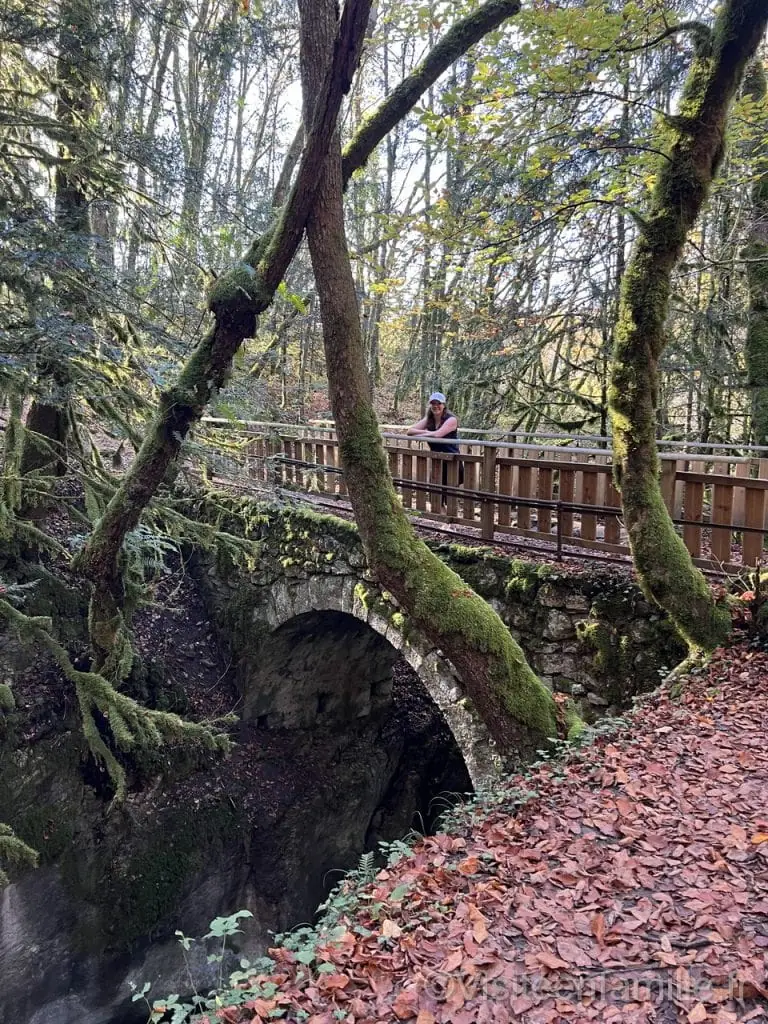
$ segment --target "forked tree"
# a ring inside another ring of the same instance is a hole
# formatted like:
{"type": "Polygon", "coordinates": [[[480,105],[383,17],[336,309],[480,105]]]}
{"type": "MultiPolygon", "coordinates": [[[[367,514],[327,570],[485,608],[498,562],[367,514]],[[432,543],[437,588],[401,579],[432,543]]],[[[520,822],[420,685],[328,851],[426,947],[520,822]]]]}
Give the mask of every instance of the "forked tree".
{"type": "MultiPolygon", "coordinates": [[[[251,245],[241,264],[218,280],[209,299],[214,322],[183,368],[176,384],[165,392],[144,444],[77,562],[92,584],[90,625],[97,666],[116,683],[129,667],[130,637],[123,615],[119,556],[124,538],[136,525],[213,394],[224,384],[241,341],[253,334],[257,316],[268,307],[301,240],[315,204],[321,196],[310,240],[314,251],[327,245],[327,231],[337,231],[344,185],[356,168],[362,167],[375,147],[447,68],[475,42],[519,10],[519,0],[490,0],[453,26],[414,71],[399,84],[340,155],[337,115],[356,69],[371,5],[369,0],[348,0],[340,19],[334,2],[301,5],[304,76],[316,100],[307,111],[305,146],[291,190],[274,227],[251,245]],[[327,157],[329,153],[335,177],[329,186],[327,157]]],[[[333,239],[327,267],[320,277],[325,297],[337,282],[344,302],[341,312],[325,304],[329,376],[348,484],[371,566],[413,619],[454,661],[492,733],[505,750],[532,750],[557,731],[556,706],[498,616],[416,538],[395,496],[368,391],[357,306],[346,301],[351,278],[342,227],[340,240],[333,239]],[[339,315],[350,332],[336,345],[339,315]]]]}

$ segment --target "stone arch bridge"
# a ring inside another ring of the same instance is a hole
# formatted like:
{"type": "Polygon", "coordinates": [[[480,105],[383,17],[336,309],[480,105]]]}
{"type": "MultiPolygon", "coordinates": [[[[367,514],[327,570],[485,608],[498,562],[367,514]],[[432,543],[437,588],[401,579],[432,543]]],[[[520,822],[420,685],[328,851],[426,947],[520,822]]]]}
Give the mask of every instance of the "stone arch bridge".
{"type": "MultiPolygon", "coordinates": [[[[487,729],[474,710],[458,673],[442,652],[408,621],[391,596],[379,589],[369,574],[354,525],[298,507],[276,509],[250,504],[246,518],[254,551],[246,562],[225,545],[214,560],[201,554],[196,568],[222,636],[231,650],[243,703],[243,720],[257,728],[349,728],[357,720],[385,710],[391,698],[393,665],[400,656],[412,667],[453,733],[475,787],[498,772],[500,765],[487,729]]],[[[502,558],[487,549],[441,545],[437,552],[499,612],[546,683],[579,699],[587,716],[618,708],[638,690],[657,684],[661,667],[674,665],[683,652],[666,622],[648,606],[628,576],[617,574],[616,567],[584,569],[566,574],[556,567],[502,558]]],[[[242,534],[242,505],[238,516],[218,520],[223,529],[242,534]]]]}

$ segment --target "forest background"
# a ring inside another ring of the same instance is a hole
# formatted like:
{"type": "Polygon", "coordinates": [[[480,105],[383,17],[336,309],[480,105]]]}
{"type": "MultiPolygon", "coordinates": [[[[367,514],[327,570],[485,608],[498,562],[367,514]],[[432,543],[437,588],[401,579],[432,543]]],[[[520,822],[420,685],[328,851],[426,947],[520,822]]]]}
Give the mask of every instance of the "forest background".
{"type": "MultiPolygon", "coordinates": [[[[348,185],[345,211],[375,410],[385,423],[415,419],[431,389],[442,388],[465,425],[608,434],[608,380],[621,282],[646,196],[659,168],[660,114],[672,113],[690,59],[696,31],[668,32],[668,27],[710,18],[712,4],[700,0],[534,3],[458,59],[389,135],[348,185]]],[[[145,418],[201,332],[202,295],[268,225],[302,147],[297,17],[291,2],[96,3],[80,0],[40,7],[6,0],[2,8],[0,195],[0,396],[60,410],[74,401],[81,432],[96,418],[114,435],[139,438],[145,418]]],[[[763,358],[747,344],[759,297],[750,299],[749,246],[765,199],[768,153],[764,79],[752,71],[732,116],[730,145],[710,201],[676,272],[660,379],[659,436],[710,441],[767,441],[763,391],[768,383],[763,358]]],[[[318,305],[308,254],[301,249],[273,305],[237,357],[232,379],[211,408],[214,415],[298,421],[330,415],[318,305]]],[[[479,4],[385,2],[374,6],[361,66],[343,112],[342,137],[347,139],[455,20],[479,4]]]]}

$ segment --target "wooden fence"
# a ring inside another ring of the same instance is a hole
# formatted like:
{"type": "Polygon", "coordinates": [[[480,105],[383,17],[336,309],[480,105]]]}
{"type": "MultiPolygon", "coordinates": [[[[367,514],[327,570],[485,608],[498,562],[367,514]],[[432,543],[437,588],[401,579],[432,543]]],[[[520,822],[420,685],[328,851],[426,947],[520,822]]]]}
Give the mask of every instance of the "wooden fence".
{"type": "MultiPolygon", "coordinates": [[[[622,555],[630,553],[621,518],[620,498],[612,482],[611,449],[578,444],[560,445],[472,440],[460,441],[459,456],[431,452],[423,441],[386,430],[383,435],[391,472],[405,509],[432,519],[464,524],[479,531],[482,538],[491,542],[495,534],[517,535],[554,545],[558,553],[565,548],[582,548],[622,555]],[[463,469],[463,484],[459,486],[460,464],[463,469]]],[[[661,490],[668,508],[694,561],[704,568],[735,571],[760,563],[768,524],[768,458],[747,456],[661,451],[661,490]]],[[[203,423],[236,435],[240,441],[239,470],[262,482],[330,495],[346,494],[335,434],[331,427],[208,420],[203,423]]]]}

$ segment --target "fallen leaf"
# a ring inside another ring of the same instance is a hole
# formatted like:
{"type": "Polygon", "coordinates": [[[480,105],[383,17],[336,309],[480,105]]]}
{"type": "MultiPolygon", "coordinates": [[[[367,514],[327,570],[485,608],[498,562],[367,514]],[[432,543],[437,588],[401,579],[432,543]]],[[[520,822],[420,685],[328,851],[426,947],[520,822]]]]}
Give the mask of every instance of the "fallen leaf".
{"type": "Polygon", "coordinates": [[[350,981],[349,976],[342,974],[335,974],[331,975],[325,975],[318,981],[318,985],[322,985],[322,989],[341,990],[347,987],[350,981]]]}
{"type": "Polygon", "coordinates": [[[556,946],[558,953],[563,960],[570,964],[581,967],[592,966],[592,958],[575,942],[571,940],[559,937],[556,941],[556,946]]]}
{"type": "Polygon", "coordinates": [[[457,869],[462,875],[469,876],[477,873],[480,865],[478,857],[474,856],[470,856],[458,864],[457,869]]]}
{"type": "Polygon", "coordinates": [[[700,1024],[708,1019],[709,1015],[703,1003],[699,1002],[692,1009],[688,1014],[687,1017],[689,1024],[700,1024]]]}
{"type": "Polygon", "coordinates": [[[567,968],[571,965],[551,953],[544,951],[536,954],[536,959],[545,966],[546,966],[552,969],[562,969],[567,968]]]}
{"type": "Polygon", "coordinates": [[[419,999],[417,990],[413,988],[401,990],[396,997],[392,1005],[392,1011],[399,1020],[406,1020],[417,1016],[419,999]]]}
{"type": "Polygon", "coordinates": [[[450,973],[458,969],[461,965],[464,958],[464,951],[460,949],[456,949],[445,959],[441,965],[440,970],[446,973],[450,973]]]}
{"type": "Polygon", "coordinates": [[[399,938],[402,933],[402,929],[395,922],[390,919],[383,919],[381,930],[383,936],[387,938],[399,938]]]}
{"type": "Polygon", "coordinates": [[[469,911],[469,918],[472,923],[472,934],[476,943],[481,944],[487,939],[489,934],[485,917],[473,904],[469,911]]]}
{"type": "Polygon", "coordinates": [[[592,919],[590,923],[591,930],[597,942],[602,946],[604,942],[606,927],[604,914],[598,912],[592,919]]]}

